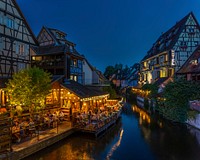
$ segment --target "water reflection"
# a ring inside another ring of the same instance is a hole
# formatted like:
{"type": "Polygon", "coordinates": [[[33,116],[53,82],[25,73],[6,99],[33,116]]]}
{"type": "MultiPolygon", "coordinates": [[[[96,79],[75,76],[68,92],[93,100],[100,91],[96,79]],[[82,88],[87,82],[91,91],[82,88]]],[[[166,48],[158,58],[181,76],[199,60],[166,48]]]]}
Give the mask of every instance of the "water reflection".
{"type": "Polygon", "coordinates": [[[114,151],[120,146],[123,134],[123,132],[125,131],[121,130],[119,139],[116,143],[115,145],[114,143],[114,145],[111,149],[106,158],[109,159],[112,157],[114,151]]]}
{"type": "Polygon", "coordinates": [[[61,142],[57,143],[54,145],[35,154],[24,159],[25,160],[83,160],[81,159],[86,160],[101,159],[107,157],[107,159],[109,159],[120,144],[122,138],[123,132],[122,126],[121,119],[120,119],[115,126],[112,127],[106,134],[102,136],[97,139],[94,136],[77,133],[67,138],[61,142]],[[111,148],[110,152],[108,154],[101,152],[107,149],[108,149],[111,148]]]}
{"type": "Polygon", "coordinates": [[[94,160],[100,160],[104,159],[111,160],[158,160],[199,160],[200,154],[200,131],[185,125],[175,124],[165,121],[155,114],[150,116],[148,113],[134,105],[132,106],[128,104],[123,108],[122,117],[115,126],[114,126],[107,132],[101,137],[97,139],[89,135],[85,135],[77,133],[54,145],[36,154],[26,158],[25,160],[94,160]]]}
{"type": "Polygon", "coordinates": [[[133,110],[139,117],[139,126],[141,130],[141,132],[144,138],[149,145],[152,151],[156,156],[154,156],[158,159],[164,159],[169,160],[167,159],[178,160],[195,160],[200,159],[200,147],[198,143],[197,137],[200,137],[200,133],[197,129],[183,125],[179,124],[174,124],[163,120],[158,117],[159,116],[153,115],[149,115],[141,109],[136,106],[133,106],[133,110]],[[193,132],[193,135],[190,133],[193,132]]]}

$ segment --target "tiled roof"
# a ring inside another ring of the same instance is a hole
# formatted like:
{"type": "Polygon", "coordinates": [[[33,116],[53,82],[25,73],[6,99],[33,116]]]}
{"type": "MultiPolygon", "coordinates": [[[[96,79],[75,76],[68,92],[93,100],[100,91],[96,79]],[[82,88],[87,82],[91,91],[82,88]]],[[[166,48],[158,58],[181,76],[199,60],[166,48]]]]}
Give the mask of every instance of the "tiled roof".
{"type": "Polygon", "coordinates": [[[200,73],[200,46],[197,47],[197,48],[188,59],[184,64],[177,72],[177,74],[181,74],[192,73],[200,73]],[[194,60],[198,60],[199,61],[195,64],[194,60]]]}
{"type": "Polygon", "coordinates": [[[63,75],[53,75],[51,78],[51,83],[53,83],[63,78],[65,76],[63,75]]]}
{"type": "Polygon", "coordinates": [[[77,52],[75,48],[72,52],[70,49],[70,46],[75,46],[75,44],[74,43],[69,41],[65,38],[66,35],[67,34],[59,30],[51,28],[45,27],[43,25],[43,27],[40,32],[38,36],[38,38],[43,29],[49,34],[54,41],[55,44],[51,45],[43,46],[41,46],[33,48],[38,54],[43,54],[47,55],[50,54],[54,54],[63,52],[67,52],[69,54],[80,57],[81,58],[85,57],[84,56],[77,52]],[[55,34],[55,33],[59,33],[63,35],[63,37],[61,38],[57,37],[55,34]]]}
{"type": "Polygon", "coordinates": [[[171,50],[175,44],[178,39],[178,38],[180,34],[184,28],[184,26],[186,22],[190,15],[192,15],[197,24],[199,24],[198,23],[192,12],[191,12],[178,22],[166,32],[161,35],[153,45],[151,49],[147,52],[146,56],[142,59],[142,61],[158,54],[165,51],[171,50]]]}
{"type": "Polygon", "coordinates": [[[102,91],[92,89],[85,86],[77,82],[70,80],[68,80],[66,81],[60,85],[69,90],[78,96],[82,98],[87,98],[97,96],[106,95],[106,93],[102,91]]]}
{"type": "Polygon", "coordinates": [[[44,27],[45,29],[51,36],[56,42],[58,44],[62,44],[61,41],[63,41],[74,46],[76,45],[72,42],[68,41],[65,37],[67,34],[62,31],[61,31],[57,29],[50,28],[46,27],[44,27]],[[59,38],[53,33],[59,33],[63,35],[64,37],[63,38],[59,38]]]}

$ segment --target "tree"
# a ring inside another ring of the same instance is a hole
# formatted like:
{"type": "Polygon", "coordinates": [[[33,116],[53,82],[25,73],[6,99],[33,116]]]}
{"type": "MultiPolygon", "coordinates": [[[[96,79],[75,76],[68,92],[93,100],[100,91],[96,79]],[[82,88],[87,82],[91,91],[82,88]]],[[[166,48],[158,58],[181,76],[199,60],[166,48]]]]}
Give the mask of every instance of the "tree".
{"type": "Polygon", "coordinates": [[[19,72],[13,75],[13,78],[7,83],[7,87],[6,90],[10,98],[9,101],[9,105],[11,106],[15,106],[22,109],[23,110],[28,108],[31,115],[36,109],[39,109],[45,105],[44,102],[45,98],[50,92],[51,86],[50,82],[51,82],[50,74],[45,72],[42,70],[38,68],[34,67],[35,68],[26,69],[22,70],[19,72]]]}
{"type": "Polygon", "coordinates": [[[181,79],[178,80],[174,80],[176,81],[170,83],[165,87],[163,96],[164,100],[163,112],[162,110],[162,112],[164,117],[171,120],[179,122],[184,122],[189,118],[188,116],[190,112],[189,104],[188,104],[190,100],[200,99],[200,86],[199,84],[194,82],[188,81],[181,79]]]}
{"type": "Polygon", "coordinates": [[[104,75],[108,80],[115,72],[115,68],[112,66],[107,66],[104,73],[104,75]]]}

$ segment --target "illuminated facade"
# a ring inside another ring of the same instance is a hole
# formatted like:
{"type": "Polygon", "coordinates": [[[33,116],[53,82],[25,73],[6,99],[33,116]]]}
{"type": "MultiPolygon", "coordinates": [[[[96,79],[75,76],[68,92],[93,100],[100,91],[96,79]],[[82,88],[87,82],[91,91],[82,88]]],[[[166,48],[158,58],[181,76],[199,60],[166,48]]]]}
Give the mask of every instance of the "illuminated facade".
{"type": "Polygon", "coordinates": [[[80,55],[76,50],[75,48],[75,44],[71,42],[66,39],[66,33],[63,32],[59,30],[45,27],[43,27],[40,32],[37,38],[39,43],[39,47],[34,48],[37,54],[33,56],[32,57],[32,65],[44,69],[44,70],[49,72],[53,75],[63,75],[68,79],[70,79],[78,82],[82,84],[83,84],[83,62],[84,56],[80,55]]]}
{"type": "Polygon", "coordinates": [[[140,84],[153,83],[159,79],[162,78],[173,77],[174,73],[176,73],[194,51],[196,49],[200,42],[200,28],[198,23],[196,19],[193,14],[194,13],[190,13],[178,22],[171,28],[166,32],[161,35],[153,45],[153,46],[148,52],[145,57],[141,60],[140,65],[141,63],[140,72],[140,77],[139,82],[140,84]]]}
{"type": "Polygon", "coordinates": [[[46,97],[45,102],[46,100],[46,105],[48,109],[61,108],[66,115],[70,114],[70,110],[71,110],[71,114],[78,112],[86,113],[91,109],[95,109],[96,107],[97,111],[99,107],[104,104],[109,97],[109,94],[99,90],[94,90],[83,85],[72,80],[65,80],[64,76],[59,78],[52,81],[52,89],[50,94],[46,97]]]}
{"type": "Polygon", "coordinates": [[[4,92],[2,89],[6,87],[5,84],[12,76],[15,73],[23,69],[30,67],[31,61],[31,54],[34,54],[34,52],[31,48],[31,46],[35,46],[37,43],[37,41],[20,9],[15,0],[9,0],[3,1],[1,0],[0,3],[0,104],[1,106],[5,106],[6,102],[6,97],[4,92]]]}

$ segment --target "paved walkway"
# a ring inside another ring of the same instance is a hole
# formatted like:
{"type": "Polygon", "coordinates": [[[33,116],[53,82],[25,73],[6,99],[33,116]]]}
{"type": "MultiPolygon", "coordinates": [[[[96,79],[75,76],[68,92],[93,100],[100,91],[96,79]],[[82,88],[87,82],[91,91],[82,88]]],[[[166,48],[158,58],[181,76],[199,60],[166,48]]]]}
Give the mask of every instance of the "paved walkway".
{"type": "MultiPolygon", "coordinates": [[[[56,135],[60,133],[62,133],[68,130],[72,129],[71,124],[71,122],[65,122],[67,121],[62,122],[62,124],[59,124],[58,129],[57,127],[52,129],[48,129],[44,131],[39,131],[39,137],[38,134],[34,135],[33,137],[28,137],[25,139],[21,141],[23,142],[17,143],[12,144],[12,148],[14,152],[17,151],[19,151],[24,149],[28,146],[33,145],[39,142],[43,141],[56,135]]],[[[37,133],[37,131],[35,132],[37,133]]]]}

